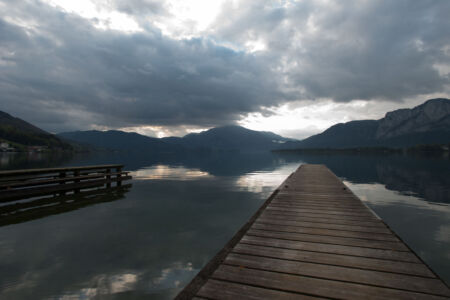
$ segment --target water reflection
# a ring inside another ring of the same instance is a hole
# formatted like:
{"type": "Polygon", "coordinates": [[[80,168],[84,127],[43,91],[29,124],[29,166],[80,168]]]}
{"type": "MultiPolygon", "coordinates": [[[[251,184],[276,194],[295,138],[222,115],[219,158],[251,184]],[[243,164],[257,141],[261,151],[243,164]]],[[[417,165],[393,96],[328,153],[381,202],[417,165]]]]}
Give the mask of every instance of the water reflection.
{"type": "Polygon", "coordinates": [[[358,196],[380,216],[426,263],[446,281],[450,282],[450,206],[446,204],[424,201],[425,199],[409,196],[385,189],[383,185],[377,184],[357,184],[350,182],[345,182],[356,195],[358,196]]]}
{"type": "Polygon", "coordinates": [[[308,163],[321,163],[326,165],[335,173],[351,182],[358,183],[382,183],[388,190],[398,191],[407,195],[413,195],[434,202],[450,203],[450,161],[448,157],[440,156],[414,155],[388,154],[390,155],[338,154],[292,154],[280,154],[287,162],[294,161],[302,161],[308,163]]]}
{"type": "Polygon", "coordinates": [[[54,298],[57,299],[71,300],[74,299],[88,299],[97,298],[102,296],[115,294],[127,292],[134,290],[136,284],[138,280],[138,275],[131,273],[124,273],[126,274],[106,275],[101,275],[97,276],[89,281],[89,286],[93,286],[88,288],[82,288],[78,291],[69,292],[54,298]]]}
{"type": "Polygon", "coordinates": [[[84,207],[104,202],[109,202],[124,199],[125,193],[129,191],[131,184],[126,184],[119,187],[93,189],[84,191],[78,193],[65,196],[54,196],[34,198],[32,200],[24,201],[18,201],[11,203],[4,204],[0,206],[0,226],[14,224],[28,221],[49,216],[51,215],[64,213],[84,207]]]}
{"type": "Polygon", "coordinates": [[[273,187],[279,186],[286,178],[288,174],[292,173],[295,169],[299,167],[299,163],[295,162],[296,163],[289,163],[278,168],[270,172],[264,171],[251,172],[238,177],[235,184],[245,190],[255,193],[262,193],[269,194],[273,192],[273,187]]]}
{"type": "Polygon", "coordinates": [[[158,165],[148,167],[132,172],[131,176],[138,180],[193,180],[201,178],[209,178],[213,177],[207,172],[204,172],[200,170],[196,169],[188,169],[184,167],[178,166],[158,165]]]}
{"type": "Polygon", "coordinates": [[[0,152],[0,170],[26,169],[35,168],[47,168],[61,166],[68,162],[72,160],[74,156],[70,153],[54,152],[56,153],[38,153],[34,152],[28,153],[8,153],[0,152]]]}
{"type": "MultiPolygon", "coordinates": [[[[127,170],[133,171],[133,188],[122,196],[121,201],[112,201],[67,211],[63,214],[50,214],[21,223],[0,227],[0,299],[135,299],[139,298],[172,299],[248,219],[279,184],[302,163],[324,163],[347,182],[353,191],[369,205],[428,263],[448,282],[450,282],[450,242],[448,237],[450,229],[448,159],[432,157],[411,157],[399,155],[284,155],[268,153],[229,153],[187,154],[181,157],[165,156],[126,155],[114,153],[91,155],[79,155],[60,160],[60,165],[88,165],[110,163],[124,163],[127,170]]],[[[30,167],[45,167],[52,159],[43,157],[41,162],[32,160],[30,167]]],[[[16,159],[15,166],[27,167],[25,161],[18,165],[16,159]]]]}
{"type": "MultiPolygon", "coordinates": [[[[186,180],[144,180],[134,179],[132,189],[124,195],[126,201],[114,201],[91,206],[61,214],[0,228],[0,256],[4,258],[0,264],[0,299],[88,299],[98,297],[120,299],[131,299],[149,297],[153,299],[171,299],[227,241],[261,204],[264,199],[261,195],[239,189],[235,184],[236,176],[211,176],[206,179],[201,176],[186,180]],[[122,274],[134,274],[136,281],[128,282],[123,290],[117,288],[117,282],[123,282],[122,274]]],[[[186,169],[188,174],[198,174],[198,170],[186,169]]],[[[180,174],[180,168],[174,168],[173,174],[180,174]]]]}

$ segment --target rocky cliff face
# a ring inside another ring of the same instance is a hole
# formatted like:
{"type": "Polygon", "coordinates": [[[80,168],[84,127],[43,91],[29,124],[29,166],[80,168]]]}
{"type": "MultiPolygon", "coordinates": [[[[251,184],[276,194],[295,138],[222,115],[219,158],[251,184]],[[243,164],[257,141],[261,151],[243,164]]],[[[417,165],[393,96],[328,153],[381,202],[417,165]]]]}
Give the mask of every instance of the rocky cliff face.
{"type": "Polygon", "coordinates": [[[409,147],[417,145],[436,144],[450,144],[450,99],[438,98],[440,99],[432,99],[412,109],[402,109],[386,113],[385,117],[379,120],[373,120],[355,121],[334,125],[323,132],[298,142],[288,142],[279,147],[286,149],[309,148],[346,148],[369,147],[409,147]]]}
{"type": "Polygon", "coordinates": [[[392,138],[407,134],[425,132],[445,129],[450,130],[450,100],[441,98],[429,100],[423,104],[412,109],[402,109],[387,113],[385,117],[379,121],[379,125],[375,137],[377,139],[385,139],[392,138]]]}

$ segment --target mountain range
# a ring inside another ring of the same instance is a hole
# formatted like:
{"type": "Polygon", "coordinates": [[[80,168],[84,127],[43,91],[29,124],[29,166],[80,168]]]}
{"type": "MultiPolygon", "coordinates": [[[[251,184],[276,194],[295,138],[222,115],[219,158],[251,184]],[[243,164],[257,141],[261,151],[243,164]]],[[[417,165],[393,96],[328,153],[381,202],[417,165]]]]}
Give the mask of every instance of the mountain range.
{"type": "Polygon", "coordinates": [[[182,137],[153,138],[136,133],[113,130],[107,131],[78,131],[61,133],[57,135],[51,134],[7,113],[0,112],[0,140],[16,143],[20,145],[43,145],[50,148],[65,149],[81,149],[127,151],[136,151],[148,153],[177,153],[188,150],[263,151],[283,149],[318,149],[329,148],[338,149],[380,147],[409,147],[424,144],[450,144],[450,99],[439,98],[429,100],[422,104],[411,109],[401,109],[389,112],[382,118],[378,120],[362,120],[336,124],[323,132],[300,141],[283,137],[270,132],[256,131],[233,125],[213,128],[199,133],[192,133],[182,137]]]}
{"type": "Polygon", "coordinates": [[[323,132],[300,141],[287,142],[283,146],[284,149],[327,148],[334,148],[338,149],[364,147],[409,147],[426,144],[446,144],[450,143],[450,99],[438,98],[429,100],[422,104],[411,109],[401,109],[389,112],[382,118],[378,120],[362,120],[336,124],[323,132]]]}
{"type": "Polygon", "coordinates": [[[64,139],[84,144],[92,145],[99,149],[126,151],[175,152],[189,150],[223,150],[227,151],[236,150],[247,150],[251,151],[260,150],[268,151],[276,148],[282,143],[293,140],[275,134],[270,132],[256,131],[251,130],[238,126],[231,125],[229,126],[217,127],[198,133],[192,133],[182,137],[153,138],[134,133],[125,132],[113,130],[107,131],[80,131],[60,133],[58,136],[64,139]]]}

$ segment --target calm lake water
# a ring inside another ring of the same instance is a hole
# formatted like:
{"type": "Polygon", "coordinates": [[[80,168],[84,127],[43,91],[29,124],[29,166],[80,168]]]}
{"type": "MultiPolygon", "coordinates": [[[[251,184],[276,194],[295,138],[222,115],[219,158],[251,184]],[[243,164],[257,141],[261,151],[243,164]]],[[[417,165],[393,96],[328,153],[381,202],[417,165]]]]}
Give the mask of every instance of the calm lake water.
{"type": "Polygon", "coordinates": [[[236,232],[259,207],[277,186],[302,163],[324,163],[338,176],[400,236],[407,244],[449,284],[450,280],[450,161],[448,157],[407,156],[401,155],[309,155],[264,153],[242,154],[236,153],[187,155],[183,157],[158,157],[142,154],[103,154],[72,156],[58,155],[0,155],[0,169],[6,169],[122,163],[133,173],[132,187],[122,191],[100,193],[94,197],[79,199],[81,204],[15,217],[0,217],[0,299],[172,299],[236,232]]]}

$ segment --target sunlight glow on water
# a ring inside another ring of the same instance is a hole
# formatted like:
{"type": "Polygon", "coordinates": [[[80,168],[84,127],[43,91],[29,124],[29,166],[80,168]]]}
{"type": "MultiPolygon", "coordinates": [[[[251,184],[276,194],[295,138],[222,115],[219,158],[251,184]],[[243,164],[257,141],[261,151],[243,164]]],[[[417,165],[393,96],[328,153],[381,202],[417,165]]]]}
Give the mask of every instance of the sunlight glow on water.
{"type": "Polygon", "coordinates": [[[238,177],[236,181],[236,185],[244,189],[254,193],[259,193],[266,192],[267,187],[271,189],[270,192],[272,192],[274,188],[272,187],[277,187],[285,180],[287,176],[293,172],[299,167],[299,163],[290,163],[282,166],[270,172],[266,171],[260,171],[248,173],[242,176],[238,177]]]}
{"type": "Polygon", "coordinates": [[[203,178],[209,178],[213,177],[207,172],[204,172],[200,170],[196,169],[189,169],[179,166],[157,165],[156,166],[148,167],[132,172],[131,175],[134,179],[139,180],[193,180],[203,178]]]}

